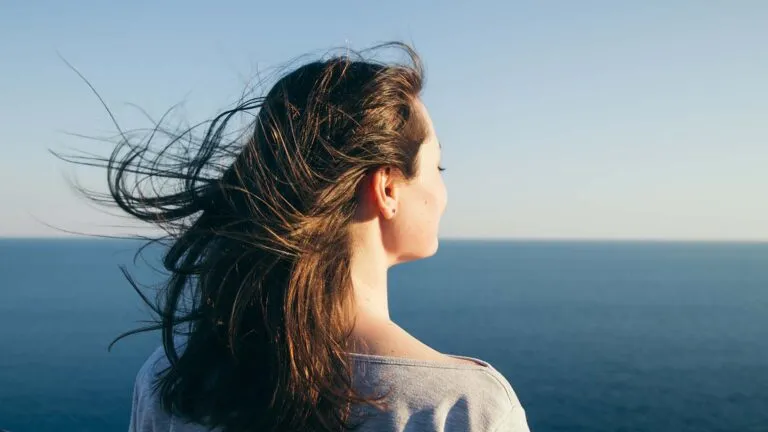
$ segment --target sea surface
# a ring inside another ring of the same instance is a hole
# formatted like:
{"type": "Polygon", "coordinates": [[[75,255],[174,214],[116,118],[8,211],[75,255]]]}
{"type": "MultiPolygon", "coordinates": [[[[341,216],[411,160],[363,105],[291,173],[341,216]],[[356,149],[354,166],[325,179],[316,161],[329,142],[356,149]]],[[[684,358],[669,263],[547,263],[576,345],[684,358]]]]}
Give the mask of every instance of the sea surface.
{"type": "MultiPolygon", "coordinates": [[[[525,407],[532,431],[768,431],[768,244],[643,242],[507,242],[443,241],[436,257],[394,268],[390,276],[392,316],[418,337],[442,351],[484,358],[507,376],[525,407]]],[[[138,244],[130,241],[65,239],[51,240],[6,240],[0,240],[0,427],[14,432],[127,431],[133,379],[142,361],[159,342],[156,333],[125,338],[108,353],[107,346],[116,335],[139,325],[149,314],[117,267],[126,263],[142,283],[159,281],[151,266],[159,251],[147,251],[147,262],[131,263],[138,244]]]]}

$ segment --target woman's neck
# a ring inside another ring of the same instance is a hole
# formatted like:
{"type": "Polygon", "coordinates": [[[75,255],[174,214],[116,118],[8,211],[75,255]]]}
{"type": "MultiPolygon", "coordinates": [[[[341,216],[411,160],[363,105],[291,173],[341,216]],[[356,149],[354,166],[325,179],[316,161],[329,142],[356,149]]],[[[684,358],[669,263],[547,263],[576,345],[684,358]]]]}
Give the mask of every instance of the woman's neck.
{"type": "Polygon", "coordinates": [[[352,254],[350,272],[353,291],[355,316],[390,320],[388,301],[387,274],[388,266],[387,257],[383,250],[376,248],[356,248],[352,254]]]}

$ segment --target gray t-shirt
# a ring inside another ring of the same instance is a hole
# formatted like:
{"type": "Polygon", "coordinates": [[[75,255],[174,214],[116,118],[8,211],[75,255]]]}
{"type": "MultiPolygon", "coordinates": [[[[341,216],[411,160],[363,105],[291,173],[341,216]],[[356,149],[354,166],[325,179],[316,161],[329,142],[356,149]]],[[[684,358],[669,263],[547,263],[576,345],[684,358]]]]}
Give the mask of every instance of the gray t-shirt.
{"type": "MultiPolygon", "coordinates": [[[[352,354],[355,364],[355,386],[366,394],[383,386],[391,392],[386,400],[388,410],[377,412],[364,423],[359,431],[438,432],[480,431],[499,432],[529,432],[525,412],[512,388],[504,377],[486,362],[468,357],[460,357],[476,363],[457,364],[358,354],[352,354]]],[[[163,411],[156,396],[152,391],[152,383],[157,373],[168,365],[162,348],[158,348],[147,360],[138,373],[134,387],[133,404],[129,432],[201,432],[209,430],[200,425],[188,423],[163,411]]]]}

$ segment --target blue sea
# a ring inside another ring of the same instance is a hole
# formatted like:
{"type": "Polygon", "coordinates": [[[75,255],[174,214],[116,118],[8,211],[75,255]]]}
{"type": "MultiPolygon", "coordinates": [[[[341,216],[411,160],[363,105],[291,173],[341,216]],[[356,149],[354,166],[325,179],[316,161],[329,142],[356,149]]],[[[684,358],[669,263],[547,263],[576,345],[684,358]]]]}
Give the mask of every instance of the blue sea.
{"type": "MultiPolygon", "coordinates": [[[[768,431],[768,244],[643,242],[507,242],[443,241],[439,252],[434,258],[397,267],[390,272],[391,308],[395,319],[418,337],[442,351],[484,358],[507,376],[525,406],[532,431],[768,431]]],[[[137,327],[149,314],[117,268],[126,263],[143,283],[159,280],[151,268],[159,253],[148,250],[146,262],[131,263],[138,244],[131,241],[101,240],[7,240],[0,240],[0,427],[14,432],[127,431],[134,374],[150,351],[159,343],[157,334],[134,336],[120,342],[108,353],[107,346],[118,333],[137,327]]]]}

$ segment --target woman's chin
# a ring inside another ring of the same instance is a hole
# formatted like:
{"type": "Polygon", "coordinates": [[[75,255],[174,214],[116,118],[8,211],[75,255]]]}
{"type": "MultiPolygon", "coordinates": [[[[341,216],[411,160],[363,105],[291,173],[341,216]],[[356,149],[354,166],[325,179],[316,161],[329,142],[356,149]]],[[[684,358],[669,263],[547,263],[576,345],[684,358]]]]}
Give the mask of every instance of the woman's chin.
{"type": "Polygon", "coordinates": [[[397,260],[397,264],[399,264],[429,258],[433,256],[438,252],[439,242],[436,238],[435,241],[430,245],[426,247],[415,250],[409,251],[399,256],[397,260]]]}

